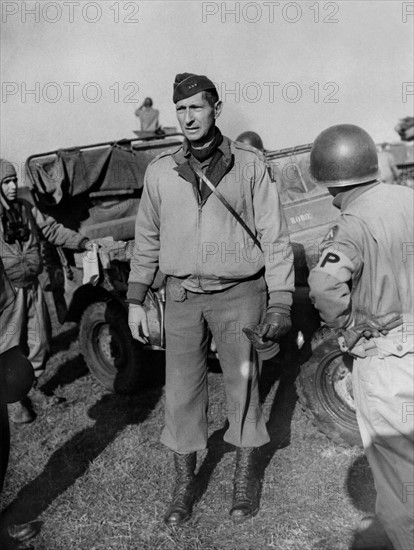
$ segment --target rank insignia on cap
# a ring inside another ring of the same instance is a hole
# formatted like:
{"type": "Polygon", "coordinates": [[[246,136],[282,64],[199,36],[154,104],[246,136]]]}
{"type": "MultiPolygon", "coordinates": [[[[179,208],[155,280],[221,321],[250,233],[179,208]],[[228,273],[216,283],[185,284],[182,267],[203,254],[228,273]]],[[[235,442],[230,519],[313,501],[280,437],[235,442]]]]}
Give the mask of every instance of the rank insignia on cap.
{"type": "Polygon", "coordinates": [[[214,91],[218,98],[217,90],[214,84],[207,76],[188,73],[182,73],[176,75],[173,94],[173,102],[175,103],[192,96],[200,92],[209,90],[214,91]]]}

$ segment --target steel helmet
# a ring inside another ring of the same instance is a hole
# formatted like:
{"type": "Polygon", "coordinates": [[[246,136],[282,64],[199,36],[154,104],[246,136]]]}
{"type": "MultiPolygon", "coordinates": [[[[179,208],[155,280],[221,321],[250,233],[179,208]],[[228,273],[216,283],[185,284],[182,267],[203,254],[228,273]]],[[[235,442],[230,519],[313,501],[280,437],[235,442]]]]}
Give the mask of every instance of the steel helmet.
{"type": "Polygon", "coordinates": [[[343,187],[363,184],[375,180],[379,177],[378,158],[375,143],[366,131],[356,125],[346,124],[340,124],[328,128],[318,135],[312,146],[310,157],[310,173],[316,181],[328,187],[343,187]]]}
{"type": "Polygon", "coordinates": [[[261,138],[256,132],[250,131],[246,131],[239,135],[236,140],[238,142],[244,143],[256,148],[257,149],[263,152],[264,151],[264,147],[263,142],[261,138]]]}

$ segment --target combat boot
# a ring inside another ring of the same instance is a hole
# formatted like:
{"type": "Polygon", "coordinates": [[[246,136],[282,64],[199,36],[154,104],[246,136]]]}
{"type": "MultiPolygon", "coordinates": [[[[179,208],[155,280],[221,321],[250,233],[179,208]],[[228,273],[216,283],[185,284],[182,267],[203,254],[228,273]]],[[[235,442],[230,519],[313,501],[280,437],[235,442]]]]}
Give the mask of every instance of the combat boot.
{"type": "Polygon", "coordinates": [[[354,539],[350,550],[393,550],[394,548],[384,528],[377,517],[374,515],[369,515],[362,518],[359,527],[354,535],[354,539]]]}
{"type": "Polygon", "coordinates": [[[230,516],[235,523],[240,523],[256,515],[259,509],[260,487],[260,482],[258,478],[256,465],[257,455],[257,448],[253,447],[247,447],[245,448],[237,448],[236,455],[236,465],[235,469],[232,507],[230,511],[230,516]]]}
{"type": "Polygon", "coordinates": [[[60,404],[66,401],[65,398],[58,396],[54,394],[50,395],[45,394],[40,387],[38,380],[35,381],[27,396],[27,397],[36,409],[46,409],[60,404]]]}
{"type": "Polygon", "coordinates": [[[195,497],[195,475],[196,461],[197,457],[196,452],[185,454],[174,453],[174,461],[176,473],[176,482],[171,503],[164,517],[164,522],[170,526],[175,526],[189,519],[192,513],[192,509],[195,497]]]}
{"type": "Polygon", "coordinates": [[[15,540],[18,542],[24,542],[37,535],[37,530],[33,523],[25,523],[23,524],[14,524],[8,527],[8,534],[10,538],[15,540]]]}
{"type": "Polygon", "coordinates": [[[24,402],[18,400],[18,402],[7,404],[8,415],[11,423],[18,424],[24,424],[29,423],[35,420],[36,416],[32,409],[27,406],[24,402]]]}

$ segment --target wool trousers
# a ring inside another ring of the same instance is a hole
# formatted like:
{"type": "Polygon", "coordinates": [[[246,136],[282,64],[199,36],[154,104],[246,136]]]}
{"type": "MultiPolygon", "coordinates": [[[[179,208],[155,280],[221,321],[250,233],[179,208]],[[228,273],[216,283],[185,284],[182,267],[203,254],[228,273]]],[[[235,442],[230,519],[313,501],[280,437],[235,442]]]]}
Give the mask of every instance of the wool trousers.
{"type": "Polygon", "coordinates": [[[365,452],[373,474],[377,494],[376,512],[396,550],[406,550],[414,548],[414,408],[414,357],[412,352],[402,357],[390,355],[383,358],[372,356],[355,360],[353,368],[353,388],[357,411],[357,417],[365,452]]]}
{"type": "Polygon", "coordinates": [[[185,453],[206,449],[208,433],[207,417],[208,405],[207,364],[210,330],[215,341],[222,371],[226,400],[226,413],[229,425],[224,435],[224,441],[239,447],[258,447],[270,441],[259,401],[259,365],[256,352],[242,331],[243,327],[252,327],[261,321],[266,308],[267,292],[263,276],[257,279],[241,282],[225,290],[209,293],[196,293],[185,291],[175,280],[167,279],[165,328],[166,332],[166,385],[165,426],[160,440],[174,452],[185,453]]]}
{"type": "Polygon", "coordinates": [[[42,290],[37,283],[27,288],[16,288],[16,300],[4,310],[0,318],[0,354],[15,346],[20,346],[23,352],[28,358],[33,366],[36,378],[39,378],[45,369],[46,362],[50,354],[50,343],[51,325],[50,318],[42,290]]]}

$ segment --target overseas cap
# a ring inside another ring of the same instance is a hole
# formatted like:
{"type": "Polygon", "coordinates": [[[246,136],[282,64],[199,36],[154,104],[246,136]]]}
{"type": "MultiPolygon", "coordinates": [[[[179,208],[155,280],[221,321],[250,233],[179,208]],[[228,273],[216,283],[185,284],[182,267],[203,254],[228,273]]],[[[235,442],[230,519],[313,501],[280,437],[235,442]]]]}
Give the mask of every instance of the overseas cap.
{"type": "Polygon", "coordinates": [[[200,92],[209,90],[214,91],[218,95],[217,89],[212,81],[207,77],[203,75],[198,75],[190,73],[182,73],[176,75],[174,83],[173,101],[174,103],[192,96],[200,92]]]}
{"type": "Polygon", "coordinates": [[[16,170],[15,169],[12,163],[4,159],[0,159],[0,182],[4,182],[2,181],[7,177],[13,176],[17,176],[16,170]]]}

